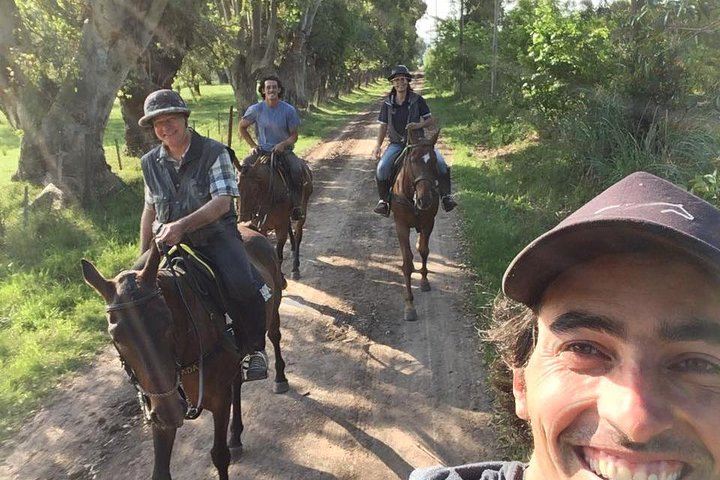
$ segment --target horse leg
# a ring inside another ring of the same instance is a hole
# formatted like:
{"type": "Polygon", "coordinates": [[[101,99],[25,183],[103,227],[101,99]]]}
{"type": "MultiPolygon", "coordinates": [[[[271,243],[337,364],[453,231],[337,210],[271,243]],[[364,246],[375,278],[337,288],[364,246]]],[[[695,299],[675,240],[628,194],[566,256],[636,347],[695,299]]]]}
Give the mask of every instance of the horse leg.
{"type": "Polygon", "coordinates": [[[276,228],[276,249],[280,266],[282,269],[283,257],[283,253],[285,245],[287,241],[290,222],[288,220],[287,224],[276,228]]]}
{"type": "Polygon", "coordinates": [[[244,429],[242,421],[241,402],[241,390],[242,380],[239,372],[232,384],[232,416],[230,424],[230,439],[229,446],[233,451],[233,456],[239,456],[242,452],[243,446],[241,440],[241,435],[244,429]]]}
{"type": "Polygon", "coordinates": [[[414,299],[411,289],[411,275],[414,270],[413,257],[409,241],[409,227],[396,224],[396,231],[400,246],[403,261],[402,266],[406,289],[404,313],[404,319],[407,321],[413,321],[417,320],[417,313],[413,303],[414,299]]]}
{"type": "Polygon", "coordinates": [[[294,235],[294,241],[292,245],[293,255],[293,265],[291,273],[291,278],[295,280],[300,279],[299,264],[300,266],[300,255],[299,250],[303,235],[303,230],[305,219],[300,219],[296,224],[294,235]]]}
{"type": "Polygon", "coordinates": [[[153,424],[152,427],[152,432],[154,451],[154,465],[153,469],[152,480],[171,480],[170,469],[170,461],[177,428],[160,428],[153,424]]]}
{"type": "Polygon", "coordinates": [[[285,367],[286,365],[282,357],[280,344],[281,338],[279,312],[278,314],[277,306],[273,308],[273,317],[271,321],[268,325],[268,330],[267,334],[273,346],[275,361],[275,380],[273,386],[273,393],[286,393],[289,389],[289,385],[285,373],[285,367]]]}
{"type": "Polygon", "coordinates": [[[231,456],[227,441],[227,435],[231,404],[232,386],[228,386],[225,396],[226,400],[222,406],[213,412],[214,430],[214,439],[211,451],[211,457],[218,472],[219,480],[228,480],[228,470],[231,456]]]}
{"type": "Polygon", "coordinates": [[[431,290],[431,287],[427,277],[428,273],[427,265],[427,261],[429,254],[429,240],[432,228],[430,230],[422,229],[418,235],[417,248],[422,260],[422,266],[420,270],[421,275],[420,286],[421,291],[426,292],[431,290]]]}

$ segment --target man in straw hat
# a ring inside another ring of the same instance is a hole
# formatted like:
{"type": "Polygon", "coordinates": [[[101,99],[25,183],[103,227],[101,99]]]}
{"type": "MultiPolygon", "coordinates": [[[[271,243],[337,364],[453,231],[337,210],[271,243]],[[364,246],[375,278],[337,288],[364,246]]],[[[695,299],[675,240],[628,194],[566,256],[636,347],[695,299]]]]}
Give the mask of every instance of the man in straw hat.
{"type": "Polygon", "coordinates": [[[608,188],[556,226],[530,243],[511,263],[503,279],[504,294],[525,307],[518,316],[496,315],[489,337],[498,348],[514,404],[514,413],[528,424],[533,447],[529,462],[487,462],[451,468],[439,467],[414,471],[411,480],[720,480],[720,234],[720,210],[661,178],[638,171],[608,188]]]}

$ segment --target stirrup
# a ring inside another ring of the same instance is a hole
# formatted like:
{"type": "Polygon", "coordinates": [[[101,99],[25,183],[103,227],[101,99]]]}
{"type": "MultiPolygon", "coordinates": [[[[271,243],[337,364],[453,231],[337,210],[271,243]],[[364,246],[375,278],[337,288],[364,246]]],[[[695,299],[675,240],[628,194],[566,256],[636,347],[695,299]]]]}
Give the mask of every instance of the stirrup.
{"type": "Polygon", "coordinates": [[[374,213],[376,213],[386,217],[389,217],[390,211],[390,207],[389,203],[383,200],[380,200],[374,209],[374,213]]]}
{"type": "Polygon", "coordinates": [[[452,196],[452,195],[449,194],[442,197],[442,207],[445,212],[449,212],[454,209],[457,205],[457,203],[452,196]]]}

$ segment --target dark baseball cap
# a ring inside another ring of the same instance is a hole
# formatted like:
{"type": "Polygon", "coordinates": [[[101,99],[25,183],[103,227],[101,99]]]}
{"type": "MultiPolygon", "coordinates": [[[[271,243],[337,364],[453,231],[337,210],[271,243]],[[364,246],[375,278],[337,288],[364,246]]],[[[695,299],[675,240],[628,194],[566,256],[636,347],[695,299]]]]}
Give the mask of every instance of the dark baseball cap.
{"type": "Polygon", "coordinates": [[[503,278],[503,290],[505,295],[530,307],[536,305],[551,282],[568,268],[606,254],[640,252],[656,249],[679,252],[692,257],[708,266],[720,269],[720,210],[709,203],[665,180],[645,172],[636,172],[624,178],[595,197],[552,229],[535,239],[512,260],[503,278]]]}

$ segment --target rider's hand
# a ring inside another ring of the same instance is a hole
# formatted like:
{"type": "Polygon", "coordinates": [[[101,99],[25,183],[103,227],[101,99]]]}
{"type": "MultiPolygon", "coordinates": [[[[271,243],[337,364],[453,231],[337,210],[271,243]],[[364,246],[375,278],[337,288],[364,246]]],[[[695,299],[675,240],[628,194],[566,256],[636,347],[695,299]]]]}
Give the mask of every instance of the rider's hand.
{"type": "Polygon", "coordinates": [[[419,129],[422,128],[422,124],[419,122],[411,122],[406,125],[406,129],[411,130],[419,129]]]}
{"type": "Polygon", "coordinates": [[[285,144],[282,142],[277,144],[273,147],[272,151],[276,153],[283,153],[285,150],[285,144]]]}
{"type": "Polygon", "coordinates": [[[159,243],[164,244],[168,246],[173,246],[180,243],[182,237],[184,233],[184,229],[180,223],[177,221],[166,224],[162,225],[162,226],[156,236],[156,241],[159,243]]]}
{"type": "Polygon", "coordinates": [[[381,148],[380,146],[376,146],[373,151],[372,154],[374,158],[374,159],[379,160],[381,155],[381,148]]]}
{"type": "Polygon", "coordinates": [[[251,152],[251,154],[256,155],[260,153],[261,149],[259,145],[255,145],[257,146],[252,147],[251,152]]]}

